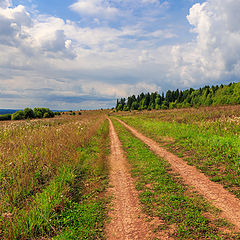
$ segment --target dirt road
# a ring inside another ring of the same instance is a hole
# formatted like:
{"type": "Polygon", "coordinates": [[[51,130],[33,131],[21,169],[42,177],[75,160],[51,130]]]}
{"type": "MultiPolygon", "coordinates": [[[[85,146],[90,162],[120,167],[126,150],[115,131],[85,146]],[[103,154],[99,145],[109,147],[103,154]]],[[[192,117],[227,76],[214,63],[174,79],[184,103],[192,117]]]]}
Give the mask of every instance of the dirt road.
{"type": "Polygon", "coordinates": [[[169,152],[165,149],[159,146],[159,144],[151,139],[146,137],[133,128],[129,126],[121,120],[117,120],[121,123],[128,129],[138,138],[150,147],[151,150],[159,156],[163,158],[168,161],[171,165],[172,169],[176,172],[182,177],[184,182],[189,185],[195,187],[196,190],[214,205],[222,211],[221,216],[225,218],[236,226],[239,231],[240,228],[240,200],[238,199],[232,194],[225,189],[224,189],[222,185],[213,182],[209,180],[210,179],[200,172],[194,167],[189,165],[184,161],[180,158],[169,152]]]}
{"type": "Polygon", "coordinates": [[[134,182],[129,171],[129,167],[125,157],[122,151],[120,142],[116,132],[110,119],[109,121],[110,127],[111,151],[111,155],[109,160],[110,168],[110,186],[112,186],[109,190],[111,195],[113,195],[113,205],[109,215],[112,221],[106,226],[107,240],[147,240],[149,237],[149,228],[145,220],[145,216],[141,212],[137,192],[135,188],[134,182]]]}

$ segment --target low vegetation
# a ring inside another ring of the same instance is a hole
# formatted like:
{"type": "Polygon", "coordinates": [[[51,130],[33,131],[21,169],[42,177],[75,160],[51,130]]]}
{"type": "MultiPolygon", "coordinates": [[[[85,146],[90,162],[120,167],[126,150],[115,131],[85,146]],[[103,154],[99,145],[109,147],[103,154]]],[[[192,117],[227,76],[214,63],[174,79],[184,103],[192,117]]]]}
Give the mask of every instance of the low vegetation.
{"type": "Polygon", "coordinates": [[[239,137],[240,131],[240,106],[230,106],[228,107],[213,107],[194,109],[187,109],[149,112],[141,113],[134,113],[119,117],[120,118],[146,135],[154,139],[172,151],[185,159],[190,164],[195,166],[208,175],[211,180],[222,184],[240,198],[240,182],[239,178],[240,170],[240,155],[239,151],[240,147],[240,141],[239,137]]]}
{"type": "Polygon", "coordinates": [[[1,186],[0,193],[0,239],[38,239],[42,238],[65,239],[102,239],[104,235],[103,230],[106,208],[106,199],[102,193],[105,189],[108,181],[106,159],[108,152],[108,123],[103,114],[96,112],[90,112],[82,116],[71,117],[65,115],[57,119],[46,119],[30,121],[12,122],[2,124],[0,131],[0,182],[1,186]]]}
{"type": "Polygon", "coordinates": [[[11,116],[13,115],[10,114],[4,114],[0,115],[0,121],[4,121],[11,120],[11,116]]]}
{"type": "MultiPolygon", "coordinates": [[[[105,191],[108,184],[108,169],[106,160],[109,153],[109,135],[108,122],[105,117],[106,111],[86,111],[63,114],[56,118],[47,118],[50,109],[35,108],[22,111],[15,115],[24,116],[25,121],[4,121],[0,124],[0,239],[6,240],[44,239],[62,240],[66,239],[105,239],[104,230],[104,224],[106,220],[108,199],[105,195],[105,191]]],[[[240,198],[240,183],[239,179],[240,169],[240,138],[240,106],[230,106],[226,107],[207,107],[152,111],[127,111],[113,114],[141,132],[159,142],[159,144],[183,158],[190,164],[195,166],[205,173],[211,180],[222,184],[240,198]]],[[[240,236],[233,235],[231,226],[225,221],[219,217],[219,211],[207,203],[204,199],[182,183],[180,178],[172,172],[167,162],[154,155],[142,142],[134,137],[118,122],[114,120],[114,124],[132,168],[143,209],[149,217],[163,220],[153,229],[158,235],[165,234],[169,235],[176,239],[239,239],[240,236]]],[[[4,118],[13,118],[13,115],[5,114],[4,118]]]]}
{"type": "Polygon", "coordinates": [[[128,97],[128,99],[122,98],[119,100],[117,100],[116,110],[119,111],[142,110],[150,110],[157,109],[155,110],[166,109],[180,108],[193,107],[206,106],[229,105],[240,104],[240,83],[230,83],[229,85],[211,86],[206,86],[197,90],[191,88],[183,91],[178,89],[175,91],[168,90],[166,93],[158,94],[157,92],[153,93],[148,93],[146,94],[142,93],[136,97],[135,95],[128,97]]]}
{"type": "Polygon", "coordinates": [[[12,115],[11,119],[14,120],[32,119],[37,118],[53,118],[54,116],[54,114],[50,109],[46,108],[34,108],[33,110],[30,108],[25,108],[23,111],[21,110],[14,113],[12,115]]]}
{"type": "Polygon", "coordinates": [[[159,158],[151,152],[145,144],[131,135],[120,123],[115,120],[114,124],[117,130],[124,149],[129,160],[132,166],[132,173],[136,180],[137,187],[140,192],[140,200],[146,214],[152,217],[157,217],[165,221],[154,228],[154,231],[161,235],[164,231],[172,237],[176,239],[238,239],[230,234],[225,234],[219,229],[221,228],[226,230],[229,226],[227,222],[219,218],[218,213],[215,209],[206,203],[201,197],[190,191],[187,187],[182,184],[180,179],[175,175],[172,174],[168,163],[164,160],[159,158]]]}
{"type": "Polygon", "coordinates": [[[30,108],[25,108],[24,110],[20,110],[15,112],[16,113],[10,114],[4,114],[0,115],[0,121],[15,120],[33,119],[38,118],[52,118],[56,115],[60,115],[60,113],[55,113],[49,109],[47,108],[34,108],[33,110],[30,108]]]}

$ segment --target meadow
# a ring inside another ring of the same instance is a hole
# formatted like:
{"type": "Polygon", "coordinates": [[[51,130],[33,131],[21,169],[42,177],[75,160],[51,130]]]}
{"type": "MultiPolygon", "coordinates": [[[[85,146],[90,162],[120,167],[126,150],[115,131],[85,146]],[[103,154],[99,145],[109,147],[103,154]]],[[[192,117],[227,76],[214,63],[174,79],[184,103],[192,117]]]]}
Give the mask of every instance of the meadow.
{"type": "Polygon", "coordinates": [[[220,107],[209,107],[153,111],[122,113],[118,117],[141,132],[157,141],[158,143],[187,161],[189,165],[194,165],[208,176],[213,181],[221,183],[230,191],[240,198],[240,181],[239,177],[240,171],[240,106],[225,106],[220,107]]]}
{"type": "Polygon", "coordinates": [[[106,239],[105,226],[109,220],[108,215],[111,198],[108,194],[109,180],[109,168],[108,159],[110,152],[109,123],[107,117],[109,115],[119,136],[124,153],[129,163],[131,173],[137,189],[142,210],[148,217],[150,223],[157,219],[157,224],[153,225],[151,230],[155,233],[157,237],[166,236],[176,239],[239,239],[239,235],[231,224],[221,217],[221,212],[190,187],[183,183],[181,177],[172,171],[169,162],[155,155],[145,144],[135,137],[115,119],[119,118],[145,135],[157,141],[159,145],[179,156],[191,165],[195,166],[212,180],[219,183],[240,198],[240,183],[239,179],[240,167],[240,137],[240,106],[228,106],[226,107],[209,107],[162,110],[122,112],[96,111],[81,111],[82,115],[70,113],[48,119],[38,119],[0,122],[0,239],[40,239],[66,240],[71,239],[106,239]]]}
{"type": "Polygon", "coordinates": [[[106,199],[100,194],[105,190],[108,180],[108,174],[106,160],[109,151],[108,126],[105,115],[101,112],[88,111],[81,115],[74,116],[64,115],[53,119],[1,122],[0,128],[0,239],[38,239],[42,238],[51,239],[100,239],[103,235],[103,225],[106,209],[106,199]]]}
{"type": "Polygon", "coordinates": [[[177,174],[172,171],[169,163],[165,160],[157,156],[140,140],[135,137],[128,131],[117,121],[113,120],[127,158],[131,165],[131,171],[136,183],[142,208],[146,215],[149,216],[149,221],[159,219],[162,221],[152,224],[152,230],[156,235],[156,239],[185,239],[238,239],[239,236],[231,233],[233,227],[227,221],[221,218],[219,210],[214,207],[196,192],[192,191],[191,187],[184,184],[177,174]]]}

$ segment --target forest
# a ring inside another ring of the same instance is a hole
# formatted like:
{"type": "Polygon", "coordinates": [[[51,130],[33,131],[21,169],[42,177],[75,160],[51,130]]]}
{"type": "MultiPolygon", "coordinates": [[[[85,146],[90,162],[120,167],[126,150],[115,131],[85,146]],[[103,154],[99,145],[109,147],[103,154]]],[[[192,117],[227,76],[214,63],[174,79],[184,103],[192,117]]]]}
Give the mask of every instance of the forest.
{"type": "Polygon", "coordinates": [[[192,88],[185,90],[180,90],[178,89],[174,91],[169,90],[165,93],[159,94],[158,92],[150,93],[142,93],[137,96],[133,95],[128,97],[127,99],[123,98],[117,100],[116,111],[146,110],[144,109],[150,110],[157,109],[155,110],[166,109],[182,108],[191,107],[208,106],[229,105],[240,104],[240,83],[232,83],[225,85],[207,86],[200,88],[196,90],[192,88]]]}

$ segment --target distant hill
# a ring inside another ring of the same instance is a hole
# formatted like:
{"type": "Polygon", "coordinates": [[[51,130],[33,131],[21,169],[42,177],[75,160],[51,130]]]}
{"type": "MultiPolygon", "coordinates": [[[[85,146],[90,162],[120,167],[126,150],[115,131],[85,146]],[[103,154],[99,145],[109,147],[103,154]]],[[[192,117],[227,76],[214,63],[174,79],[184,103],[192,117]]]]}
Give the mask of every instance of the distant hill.
{"type": "Polygon", "coordinates": [[[147,109],[147,110],[158,109],[156,110],[165,109],[181,108],[192,107],[207,106],[228,105],[240,104],[240,83],[230,83],[229,85],[211,86],[207,86],[200,88],[196,90],[192,88],[185,90],[180,90],[178,89],[174,91],[169,90],[165,93],[160,94],[156,92],[154,93],[141,94],[137,96],[134,95],[127,98],[128,99],[122,98],[117,101],[116,110],[119,111],[142,110],[147,109]]]}
{"type": "Polygon", "coordinates": [[[19,111],[19,109],[0,109],[0,115],[5,114],[12,114],[16,112],[17,111],[19,111]]]}
{"type": "MultiPolygon", "coordinates": [[[[0,109],[0,115],[5,114],[12,114],[20,110],[21,109],[0,109]]],[[[65,112],[68,110],[51,110],[54,112],[65,112]]]]}

